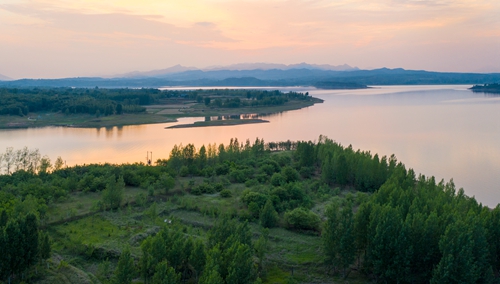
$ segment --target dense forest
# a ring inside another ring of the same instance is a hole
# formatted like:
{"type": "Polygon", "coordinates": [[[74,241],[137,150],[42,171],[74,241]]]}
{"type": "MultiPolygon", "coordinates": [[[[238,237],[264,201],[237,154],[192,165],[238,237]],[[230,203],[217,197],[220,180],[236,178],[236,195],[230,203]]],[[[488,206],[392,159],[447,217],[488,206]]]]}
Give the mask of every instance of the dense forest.
{"type": "Polygon", "coordinates": [[[266,143],[262,140],[240,142],[233,138],[228,145],[204,145],[198,149],[192,144],[174,146],[168,159],[158,159],[153,167],[141,163],[116,165],[109,164],[65,166],[59,157],[53,165],[48,157],[41,157],[37,150],[9,148],[1,157],[0,194],[0,278],[11,283],[26,281],[45,283],[67,270],[88,272],[80,274],[96,283],[259,283],[342,282],[351,279],[356,282],[401,283],[498,283],[500,276],[500,207],[492,209],[481,205],[453,184],[420,175],[407,168],[393,156],[387,157],[343,146],[325,137],[320,137],[317,142],[293,141],[266,143]],[[287,250],[298,252],[292,264],[279,258],[287,250]],[[292,271],[278,279],[275,271],[292,271]],[[301,239],[293,249],[285,246],[301,239]],[[87,198],[91,202],[87,211],[84,203],[87,198]]]}
{"type": "Polygon", "coordinates": [[[301,100],[311,100],[308,94],[293,92],[284,93],[279,91],[255,90],[230,90],[226,89],[214,90],[197,90],[191,91],[148,89],[110,89],[96,88],[92,89],[72,88],[0,88],[0,99],[3,103],[0,107],[0,115],[26,116],[30,113],[49,112],[58,112],[66,114],[93,114],[106,116],[116,114],[146,112],[145,106],[181,100],[195,100],[208,106],[232,108],[251,106],[269,106],[282,105],[290,99],[301,100]]]}

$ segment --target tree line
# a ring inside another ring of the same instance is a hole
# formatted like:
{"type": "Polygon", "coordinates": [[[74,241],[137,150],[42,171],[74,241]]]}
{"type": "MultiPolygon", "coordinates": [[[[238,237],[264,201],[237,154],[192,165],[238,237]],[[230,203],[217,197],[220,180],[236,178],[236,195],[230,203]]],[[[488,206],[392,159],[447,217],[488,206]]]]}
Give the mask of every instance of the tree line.
{"type": "Polygon", "coordinates": [[[59,112],[65,114],[92,114],[108,116],[116,114],[145,112],[147,105],[164,103],[174,100],[195,100],[200,103],[204,102],[208,105],[219,107],[231,107],[281,105],[290,99],[309,100],[309,95],[295,92],[284,93],[279,91],[255,90],[198,90],[188,91],[149,89],[145,88],[137,89],[103,89],[97,87],[93,89],[81,88],[0,88],[0,99],[3,103],[0,107],[0,115],[26,116],[30,113],[43,112],[59,112]]]}

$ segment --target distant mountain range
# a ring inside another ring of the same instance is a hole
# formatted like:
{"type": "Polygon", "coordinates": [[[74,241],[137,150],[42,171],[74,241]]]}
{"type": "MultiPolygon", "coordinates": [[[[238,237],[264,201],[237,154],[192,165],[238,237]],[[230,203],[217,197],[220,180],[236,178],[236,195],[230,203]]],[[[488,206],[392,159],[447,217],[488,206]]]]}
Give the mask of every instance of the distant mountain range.
{"type": "Polygon", "coordinates": [[[319,70],[342,71],[349,71],[360,70],[356,67],[352,67],[347,64],[336,66],[326,64],[320,65],[303,63],[287,65],[285,64],[259,63],[242,63],[240,64],[235,64],[227,66],[212,66],[201,69],[194,67],[186,67],[181,65],[177,65],[164,69],[142,72],[137,71],[109,76],[111,78],[133,78],[156,77],[160,78],[169,76],[170,74],[181,73],[187,71],[239,71],[262,70],[283,70],[300,69],[319,70]]]}
{"type": "Polygon", "coordinates": [[[201,70],[191,67],[175,66],[165,69],[146,72],[133,72],[110,78],[92,77],[53,79],[28,79],[5,81],[0,81],[0,86],[11,87],[101,87],[109,88],[126,87],[148,87],[152,88],[174,86],[189,86],[194,87],[203,86],[226,87],[251,86],[268,86],[272,87],[285,86],[315,86],[320,88],[337,89],[363,88],[370,85],[407,85],[452,84],[483,84],[500,83],[500,73],[483,74],[479,73],[448,73],[384,68],[372,70],[362,70],[356,69],[344,71],[321,69],[317,66],[327,69],[327,65],[312,65],[306,64],[308,68],[298,68],[303,65],[283,65],[285,69],[262,69],[275,67],[279,64],[240,64],[228,66],[223,70],[218,70],[219,66],[208,70],[201,70]],[[259,66],[261,69],[239,70],[228,70],[227,68],[239,69],[245,66],[249,68],[259,66]]]}
{"type": "Polygon", "coordinates": [[[0,75],[0,81],[3,81],[12,80],[12,79],[8,77],[1,74],[0,75]]]}
{"type": "Polygon", "coordinates": [[[342,65],[335,66],[327,64],[322,64],[322,65],[302,63],[296,64],[292,64],[288,65],[284,64],[260,63],[242,63],[226,66],[211,66],[201,70],[205,71],[228,70],[266,70],[277,69],[281,70],[300,69],[316,69],[320,70],[343,71],[349,71],[360,70],[356,67],[352,67],[346,64],[342,65]]]}
{"type": "Polygon", "coordinates": [[[150,77],[160,77],[168,74],[177,73],[194,70],[199,70],[198,68],[194,67],[187,67],[179,65],[177,65],[164,69],[155,70],[143,72],[135,71],[127,73],[110,76],[108,77],[113,78],[129,78],[150,77]]]}

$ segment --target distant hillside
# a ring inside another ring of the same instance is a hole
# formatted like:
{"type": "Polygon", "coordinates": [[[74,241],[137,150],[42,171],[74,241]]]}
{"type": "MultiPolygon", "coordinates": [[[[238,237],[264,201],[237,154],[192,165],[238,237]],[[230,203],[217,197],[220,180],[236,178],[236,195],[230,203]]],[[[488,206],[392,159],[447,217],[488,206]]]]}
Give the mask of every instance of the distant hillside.
{"type": "Polygon", "coordinates": [[[500,73],[489,74],[469,73],[446,73],[383,68],[374,70],[339,71],[312,69],[297,69],[281,70],[277,69],[265,70],[221,70],[211,71],[193,70],[176,73],[172,73],[156,77],[104,78],[74,78],[52,79],[26,79],[10,81],[1,81],[0,86],[17,87],[104,87],[110,88],[123,87],[150,87],[154,88],[166,86],[296,86],[311,86],[348,89],[355,87],[363,88],[372,85],[407,85],[468,84],[472,85],[488,83],[500,83],[500,73]]]}
{"type": "Polygon", "coordinates": [[[286,64],[259,63],[241,63],[227,66],[216,66],[208,67],[201,70],[205,71],[228,70],[265,70],[279,69],[279,70],[302,69],[316,69],[320,70],[341,71],[349,71],[360,70],[356,67],[352,67],[346,64],[337,66],[326,64],[316,65],[318,64],[311,64],[303,63],[286,65],[286,64]]]}
{"type": "MultiPolygon", "coordinates": [[[[356,67],[352,67],[347,64],[336,66],[326,64],[320,65],[303,63],[287,65],[283,64],[261,63],[242,63],[240,64],[235,64],[227,66],[212,66],[204,69],[200,69],[193,67],[186,67],[181,65],[177,65],[164,69],[142,72],[137,71],[110,76],[108,78],[134,78],[155,77],[159,78],[170,77],[181,77],[192,76],[198,74],[205,74],[209,72],[222,71],[221,73],[212,73],[218,78],[213,78],[221,80],[232,76],[225,73],[230,72],[239,71],[243,72],[242,77],[249,76],[259,77],[258,71],[277,70],[282,70],[303,69],[323,71],[349,71],[360,70],[356,67]],[[195,72],[179,75],[179,73],[183,73],[187,71],[195,71],[195,72]],[[222,75],[217,77],[216,76],[222,74],[222,75]]],[[[191,77],[188,79],[192,79],[195,77],[191,77]]]]}
{"type": "Polygon", "coordinates": [[[0,81],[3,81],[12,80],[12,79],[8,77],[1,74],[0,75],[0,81]]]}
{"type": "Polygon", "coordinates": [[[199,70],[198,68],[192,67],[187,67],[179,65],[176,65],[171,67],[164,69],[155,70],[143,72],[136,71],[122,74],[115,75],[110,77],[115,78],[119,78],[150,77],[154,77],[163,76],[167,74],[178,73],[194,70],[199,70]]]}

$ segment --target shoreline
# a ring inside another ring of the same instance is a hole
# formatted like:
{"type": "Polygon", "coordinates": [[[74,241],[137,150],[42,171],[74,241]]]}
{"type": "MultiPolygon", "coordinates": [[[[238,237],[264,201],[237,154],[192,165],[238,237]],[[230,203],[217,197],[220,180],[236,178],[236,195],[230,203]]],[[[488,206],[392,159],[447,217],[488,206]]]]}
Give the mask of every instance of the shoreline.
{"type": "MultiPolygon", "coordinates": [[[[180,113],[162,114],[157,113],[170,108],[168,104],[158,106],[150,107],[146,113],[114,115],[98,117],[87,114],[77,114],[67,115],[60,113],[33,113],[25,117],[0,116],[0,130],[40,128],[47,127],[88,128],[105,128],[164,123],[177,123],[179,118],[194,117],[206,117],[256,114],[256,115],[280,113],[281,112],[302,109],[312,106],[317,103],[323,103],[322,99],[311,97],[310,101],[292,101],[280,106],[253,107],[229,108],[207,108],[202,105],[198,104],[186,109],[190,111],[180,113]],[[43,117],[34,120],[33,117],[43,117]]],[[[259,123],[259,122],[227,123],[218,125],[212,121],[213,126],[228,126],[240,124],[259,123]]],[[[192,127],[201,127],[199,126],[189,126],[192,127]]]]}
{"type": "Polygon", "coordinates": [[[250,124],[265,123],[269,123],[269,121],[261,119],[235,119],[233,120],[225,120],[205,121],[201,121],[195,122],[191,124],[183,124],[166,127],[164,128],[166,129],[187,128],[205,127],[218,126],[232,126],[250,124]]]}

